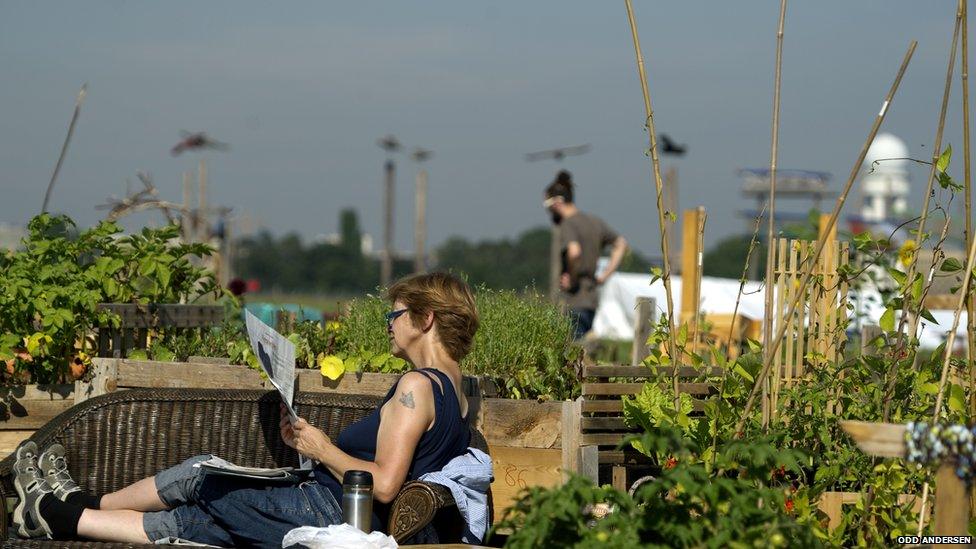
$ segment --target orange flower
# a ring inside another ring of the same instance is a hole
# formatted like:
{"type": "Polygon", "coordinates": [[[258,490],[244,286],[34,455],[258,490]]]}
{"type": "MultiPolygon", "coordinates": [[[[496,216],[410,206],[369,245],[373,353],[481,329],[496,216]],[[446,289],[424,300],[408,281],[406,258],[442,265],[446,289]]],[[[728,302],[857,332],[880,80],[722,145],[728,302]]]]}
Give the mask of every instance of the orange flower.
{"type": "Polygon", "coordinates": [[[668,458],[664,464],[664,468],[667,469],[671,469],[675,467],[677,465],[678,461],[674,456],[672,456],[668,458]]]}
{"type": "Polygon", "coordinates": [[[794,503],[792,499],[791,498],[787,498],[784,505],[787,513],[792,513],[794,509],[794,503]]]}

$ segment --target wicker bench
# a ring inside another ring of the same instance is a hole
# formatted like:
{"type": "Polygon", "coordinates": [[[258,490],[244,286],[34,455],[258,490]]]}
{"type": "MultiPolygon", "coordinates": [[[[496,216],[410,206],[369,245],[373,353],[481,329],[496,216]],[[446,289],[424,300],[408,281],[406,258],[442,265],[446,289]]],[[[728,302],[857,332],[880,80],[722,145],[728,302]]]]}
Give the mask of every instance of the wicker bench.
{"type": "MultiPolygon", "coordinates": [[[[279,433],[279,400],[277,391],[192,389],[135,389],[96,397],[75,406],[56,417],[30,437],[42,448],[58,441],[66,447],[70,471],[81,486],[96,494],[109,493],[200,453],[212,453],[242,465],[268,467],[297,465],[297,453],[282,442],[279,433]]],[[[463,524],[449,491],[441,486],[410,480],[389,507],[388,532],[403,544],[431,523],[442,542],[459,541],[463,524]]],[[[346,426],[366,415],[382,402],[381,397],[324,393],[300,393],[297,399],[299,414],[334,438],[346,426]]],[[[0,528],[5,547],[135,547],[130,544],[9,539],[12,505],[3,507],[3,519],[0,528]]],[[[11,455],[0,461],[0,498],[16,497],[10,472],[15,458],[11,455]]],[[[487,443],[479,432],[472,430],[472,445],[487,452],[487,443]]]]}

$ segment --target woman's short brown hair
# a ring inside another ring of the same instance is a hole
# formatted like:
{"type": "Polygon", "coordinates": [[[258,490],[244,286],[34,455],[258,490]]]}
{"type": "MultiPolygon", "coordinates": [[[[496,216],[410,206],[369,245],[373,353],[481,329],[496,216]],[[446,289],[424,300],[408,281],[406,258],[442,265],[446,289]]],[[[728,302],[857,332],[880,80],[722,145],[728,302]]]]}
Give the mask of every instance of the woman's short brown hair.
{"type": "Polygon", "coordinates": [[[466,282],[455,275],[441,272],[435,272],[407,277],[396,282],[388,290],[387,294],[391,302],[400,301],[405,305],[415,326],[420,325],[429,313],[433,313],[441,343],[452,359],[460,362],[470,351],[479,323],[479,318],[472,291],[466,282]]]}

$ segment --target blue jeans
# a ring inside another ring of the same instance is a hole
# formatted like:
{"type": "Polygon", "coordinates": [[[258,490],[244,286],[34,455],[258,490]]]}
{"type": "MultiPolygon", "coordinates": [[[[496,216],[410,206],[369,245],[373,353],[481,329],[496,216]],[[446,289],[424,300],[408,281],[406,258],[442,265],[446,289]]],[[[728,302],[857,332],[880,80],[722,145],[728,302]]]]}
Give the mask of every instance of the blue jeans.
{"type": "Polygon", "coordinates": [[[591,330],[595,316],[595,309],[590,309],[573,308],[568,311],[573,324],[573,328],[574,332],[573,336],[574,340],[580,340],[585,334],[591,330]]]}
{"type": "Polygon", "coordinates": [[[209,454],[191,458],[156,475],[155,482],[160,499],[168,506],[169,510],[144,513],[143,527],[150,542],[171,536],[197,542],[227,547],[242,546],[280,547],[284,535],[292,529],[302,526],[315,526],[322,527],[342,523],[341,509],[328,489],[314,480],[301,482],[267,481],[211,474],[193,464],[210,458],[209,454]]]}

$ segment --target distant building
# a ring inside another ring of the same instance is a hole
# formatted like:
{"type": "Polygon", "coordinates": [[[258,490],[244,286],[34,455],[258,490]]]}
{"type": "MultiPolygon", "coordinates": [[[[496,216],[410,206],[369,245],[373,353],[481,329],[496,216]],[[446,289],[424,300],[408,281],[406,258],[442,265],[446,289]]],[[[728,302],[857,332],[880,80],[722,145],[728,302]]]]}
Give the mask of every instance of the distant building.
{"type": "MultiPolygon", "coordinates": [[[[311,239],[311,244],[323,244],[321,243],[337,246],[342,244],[342,235],[338,233],[323,233],[317,235],[311,239]]],[[[363,255],[368,256],[373,253],[373,240],[371,235],[367,233],[360,233],[360,248],[363,255]]]]}
{"type": "Polygon", "coordinates": [[[0,223],[0,250],[17,250],[21,245],[21,240],[27,235],[26,231],[23,227],[5,223],[0,223]]]}
{"type": "Polygon", "coordinates": [[[863,198],[863,202],[860,212],[864,223],[881,223],[902,218],[907,212],[907,200],[910,187],[909,183],[908,164],[909,151],[904,141],[891,133],[883,133],[876,136],[866,155],[862,170],[860,185],[863,198]]]}

